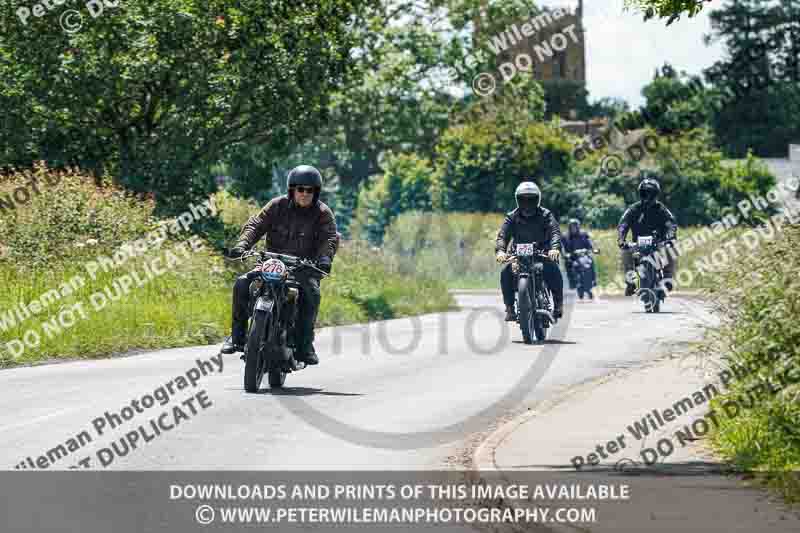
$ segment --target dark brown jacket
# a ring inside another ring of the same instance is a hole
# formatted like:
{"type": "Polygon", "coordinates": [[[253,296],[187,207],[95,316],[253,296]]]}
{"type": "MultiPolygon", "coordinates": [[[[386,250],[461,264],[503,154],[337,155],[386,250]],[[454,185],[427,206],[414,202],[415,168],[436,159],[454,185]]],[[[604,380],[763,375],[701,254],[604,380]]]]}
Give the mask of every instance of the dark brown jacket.
{"type": "Polygon", "coordinates": [[[302,208],[296,205],[286,196],[281,196],[272,199],[258,214],[250,218],[243,228],[236,245],[245,249],[251,248],[262,236],[266,236],[267,250],[276,253],[283,253],[316,260],[323,256],[333,258],[338,248],[339,240],[334,214],[327,205],[319,201],[307,208],[302,208]]]}

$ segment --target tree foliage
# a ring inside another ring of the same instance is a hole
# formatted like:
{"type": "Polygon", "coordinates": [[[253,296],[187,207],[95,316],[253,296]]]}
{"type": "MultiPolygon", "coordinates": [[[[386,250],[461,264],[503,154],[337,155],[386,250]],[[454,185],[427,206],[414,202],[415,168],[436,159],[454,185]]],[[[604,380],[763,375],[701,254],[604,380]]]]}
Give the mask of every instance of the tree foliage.
{"type": "Polygon", "coordinates": [[[693,17],[703,9],[705,3],[712,1],[710,0],[626,0],[626,5],[634,8],[642,12],[644,21],[657,17],[661,19],[666,19],[666,24],[669,25],[678,20],[685,14],[689,17],[693,17]]]}
{"type": "MultiPolygon", "coordinates": [[[[0,135],[0,164],[26,166],[34,159],[45,159],[57,165],[74,164],[96,171],[109,170],[116,182],[134,191],[155,191],[160,199],[175,200],[207,193],[211,185],[202,171],[229,146],[246,141],[266,145],[274,153],[287,150],[298,139],[315,132],[327,117],[329,94],[347,79],[351,51],[358,43],[352,29],[369,0],[289,0],[228,2],[223,0],[126,0],[124,9],[108,9],[100,16],[86,21],[81,32],[69,33],[60,30],[57,12],[30,18],[25,25],[5,13],[0,38],[0,107],[4,113],[0,135]]],[[[9,0],[11,14],[29,2],[9,0]]]]}
{"type": "Polygon", "coordinates": [[[735,0],[710,13],[712,33],[706,38],[707,42],[723,42],[728,52],[727,56],[713,65],[704,73],[718,91],[736,94],[712,116],[712,123],[722,146],[731,156],[744,157],[750,149],[763,157],[786,157],[787,145],[800,139],[800,27],[797,23],[800,18],[800,3],[796,0],[735,0]]]}

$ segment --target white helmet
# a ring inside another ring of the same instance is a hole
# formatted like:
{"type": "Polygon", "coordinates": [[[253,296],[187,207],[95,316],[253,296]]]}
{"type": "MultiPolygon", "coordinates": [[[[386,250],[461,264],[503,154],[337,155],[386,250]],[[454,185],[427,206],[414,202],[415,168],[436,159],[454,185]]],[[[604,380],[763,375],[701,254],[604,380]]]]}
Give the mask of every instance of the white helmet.
{"type": "Polygon", "coordinates": [[[519,184],[515,192],[515,197],[517,206],[523,216],[532,216],[537,208],[539,208],[541,204],[541,192],[537,185],[531,181],[526,181],[519,184]]]}

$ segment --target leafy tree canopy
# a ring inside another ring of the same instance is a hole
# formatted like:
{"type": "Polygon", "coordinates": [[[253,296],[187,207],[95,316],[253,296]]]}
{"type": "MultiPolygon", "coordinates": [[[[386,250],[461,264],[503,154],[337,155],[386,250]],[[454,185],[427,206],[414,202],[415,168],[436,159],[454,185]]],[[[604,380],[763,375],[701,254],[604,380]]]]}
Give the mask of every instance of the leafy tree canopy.
{"type": "Polygon", "coordinates": [[[108,9],[98,18],[86,18],[81,32],[67,34],[59,25],[59,12],[29,18],[24,24],[13,15],[20,7],[29,7],[26,0],[8,0],[0,33],[0,107],[3,111],[0,139],[0,165],[28,166],[34,159],[45,159],[57,164],[74,164],[113,175],[116,182],[134,191],[155,191],[160,199],[177,200],[206,193],[211,185],[201,172],[231,144],[245,141],[267,145],[272,152],[284,151],[298,139],[317,131],[327,117],[329,94],[347,80],[352,52],[359,44],[354,28],[361,25],[370,0],[285,0],[228,2],[224,0],[126,0],[124,9],[108,9]]]}

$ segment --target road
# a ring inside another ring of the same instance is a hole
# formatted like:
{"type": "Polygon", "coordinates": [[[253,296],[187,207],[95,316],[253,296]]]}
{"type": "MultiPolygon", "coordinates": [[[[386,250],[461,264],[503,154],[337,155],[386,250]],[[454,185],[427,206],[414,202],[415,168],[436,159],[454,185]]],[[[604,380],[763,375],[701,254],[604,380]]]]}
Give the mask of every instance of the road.
{"type": "Polygon", "coordinates": [[[92,423],[106,411],[116,413],[196,367],[196,359],[208,360],[218,355],[217,345],[174,349],[106,360],[80,361],[0,371],[0,453],[8,470],[35,460],[84,431],[93,439],[67,455],[46,461],[49,469],[66,469],[91,456],[90,467],[101,469],[97,452],[203,389],[204,398],[181,408],[187,415],[177,425],[109,461],[108,469],[143,470],[331,470],[440,469],[467,465],[460,459],[498,420],[524,410],[539,401],[557,397],[563,390],[621,367],[631,367],[662,354],[673,343],[684,343],[699,337],[702,325],[713,319],[698,301],[681,297],[669,298],[661,315],[645,314],[631,299],[613,298],[590,304],[578,304],[570,298],[565,317],[553,333],[553,341],[543,346],[523,345],[517,324],[503,323],[499,292],[458,293],[459,311],[377,323],[319,330],[316,344],[322,364],[288,376],[285,390],[248,395],[242,391],[243,362],[236,356],[224,356],[222,371],[212,370],[197,380],[197,386],[177,391],[166,404],[144,409],[115,429],[106,426],[100,436],[92,423]]]}

